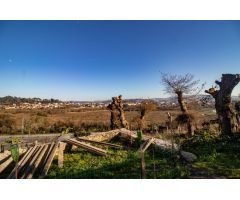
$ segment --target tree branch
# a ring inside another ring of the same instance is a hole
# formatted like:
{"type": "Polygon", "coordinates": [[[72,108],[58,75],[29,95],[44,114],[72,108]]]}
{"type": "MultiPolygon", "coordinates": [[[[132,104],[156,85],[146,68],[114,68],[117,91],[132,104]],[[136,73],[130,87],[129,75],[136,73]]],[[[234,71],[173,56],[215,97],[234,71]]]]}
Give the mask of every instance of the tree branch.
{"type": "Polygon", "coordinates": [[[205,93],[209,94],[213,96],[215,98],[217,94],[219,91],[217,90],[214,89],[216,88],[210,88],[209,90],[205,90],[205,93]]]}

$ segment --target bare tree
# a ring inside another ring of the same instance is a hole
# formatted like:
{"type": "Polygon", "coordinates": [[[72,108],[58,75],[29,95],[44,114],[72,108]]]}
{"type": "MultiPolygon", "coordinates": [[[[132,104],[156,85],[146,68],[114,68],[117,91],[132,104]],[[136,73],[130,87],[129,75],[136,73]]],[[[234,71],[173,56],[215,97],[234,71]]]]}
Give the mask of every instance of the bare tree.
{"type": "Polygon", "coordinates": [[[198,80],[194,80],[194,76],[191,74],[179,75],[175,75],[162,73],[161,75],[161,79],[163,84],[165,87],[165,91],[168,93],[177,95],[179,105],[182,112],[188,120],[187,119],[188,131],[191,135],[193,132],[193,130],[191,122],[192,122],[190,117],[188,117],[188,111],[187,104],[184,100],[183,94],[184,95],[191,95],[195,93],[195,95],[197,94],[203,89],[204,85],[203,83],[201,88],[198,87],[198,85],[200,81],[198,80]]]}
{"type": "Polygon", "coordinates": [[[204,91],[207,93],[211,95],[215,100],[215,106],[221,128],[221,133],[223,134],[230,135],[235,132],[236,132],[238,124],[237,121],[236,117],[236,113],[234,111],[231,100],[231,95],[234,88],[240,81],[240,74],[222,74],[222,76],[221,81],[216,81],[214,82],[218,85],[215,87],[213,87],[208,90],[204,91]]]}
{"type": "Polygon", "coordinates": [[[179,75],[175,75],[162,73],[161,75],[161,79],[163,84],[165,87],[165,91],[168,93],[172,94],[176,94],[178,98],[178,102],[183,113],[186,113],[188,109],[187,108],[186,102],[184,100],[183,95],[185,94],[189,94],[198,93],[202,90],[203,86],[203,84],[201,88],[197,87],[200,81],[198,80],[194,80],[194,76],[191,74],[179,75]]]}

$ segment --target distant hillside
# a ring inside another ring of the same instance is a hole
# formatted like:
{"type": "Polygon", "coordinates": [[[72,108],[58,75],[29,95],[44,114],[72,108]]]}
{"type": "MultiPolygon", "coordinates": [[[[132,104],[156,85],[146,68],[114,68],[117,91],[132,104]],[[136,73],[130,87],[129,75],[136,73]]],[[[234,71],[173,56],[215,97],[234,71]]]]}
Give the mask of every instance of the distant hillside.
{"type": "Polygon", "coordinates": [[[0,104],[6,105],[22,103],[40,103],[38,102],[43,103],[57,103],[61,101],[57,99],[48,99],[32,98],[25,98],[9,96],[5,96],[7,97],[0,97],[0,104]]]}

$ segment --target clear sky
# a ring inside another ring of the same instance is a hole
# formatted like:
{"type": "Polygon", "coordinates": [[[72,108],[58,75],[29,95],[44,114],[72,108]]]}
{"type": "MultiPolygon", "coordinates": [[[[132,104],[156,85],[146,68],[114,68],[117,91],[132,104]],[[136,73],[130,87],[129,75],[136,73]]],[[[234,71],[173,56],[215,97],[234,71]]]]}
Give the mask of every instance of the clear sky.
{"type": "MultiPolygon", "coordinates": [[[[10,95],[24,97],[57,98],[63,100],[103,100],[121,94],[126,98],[143,98],[162,97],[166,96],[160,83],[160,72],[167,72],[177,74],[191,73],[203,82],[207,82],[206,88],[213,85],[215,80],[221,77],[221,73],[240,73],[240,21],[0,21],[0,96],[10,95]]],[[[240,93],[239,85],[234,91],[234,96],[240,93]]]]}

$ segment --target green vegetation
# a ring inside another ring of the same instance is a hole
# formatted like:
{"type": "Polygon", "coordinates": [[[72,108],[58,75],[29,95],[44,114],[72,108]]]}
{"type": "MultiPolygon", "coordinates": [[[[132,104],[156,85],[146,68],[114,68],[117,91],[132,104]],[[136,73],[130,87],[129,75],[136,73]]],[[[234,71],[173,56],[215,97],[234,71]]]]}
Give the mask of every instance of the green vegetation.
{"type": "Polygon", "coordinates": [[[0,134],[11,134],[15,127],[13,126],[15,126],[15,122],[14,121],[11,117],[10,115],[6,114],[0,114],[0,134]]]}
{"type": "MultiPolygon", "coordinates": [[[[104,157],[97,156],[78,149],[70,153],[65,153],[65,159],[64,168],[59,169],[57,165],[57,160],[55,160],[46,178],[69,179],[140,179],[140,160],[139,156],[137,152],[133,150],[129,151],[125,150],[107,150],[111,155],[104,157]]],[[[186,167],[180,164],[173,166],[172,161],[169,156],[164,153],[158,152],[153,153],[153,149],[146,153],[145,159],[146,161],[147,178],[184,178],[188,176],[188,171],[186,167]]]]}
{"type": "Polygon", "coordinates": [[[141,130],[138,130],[137,133],[136,143],[138,147],[140,147],[142,143],[142,135],[143,135],[141,130]]]}
{"type": "MultiPolygon", "coordinates": [[[[240,134],[232,137],[223,137],[205,132],[200,132],[189,139],[181,139],[182,149],[193,153],[198,157],[197,161],[191,164],[184,161],[179,155],[161,151],[150,148],[145,155],[146,169],[147,179],[153,179],[192,178],[240,178],[240,134]]],[[[79,149],[77,149],[69,153],[65,153],[65,157],[64,168],[58,169],[56,157],[47,177],[45,178],[56,179],[66,178],[71,179],[140,179],[140,158],[137,149],[125,150],[112,150],[108,149],[109,156],[105,157],[100,157],[79,149]]]]}
{"type": "Polygon", "coordinates": [[[240,178],[240,135],[236,134],[235,136],[229,137],[222,137],[204,132],[202,132],[189,139],[184,142],[183,147],[184,149],[193,153],[198,156],[198,160],[192,165],[191,169],[195,175],[205,178],[240,178]]]}
{"type": "Polygon", "coordinates": [[[25,98],[9,96],[4,96],[6,97],[0,97],[0,103],[5,105],[9,105],[23,103],[40,103],[38,102],[45,103],[57,103],[61,101],[57,99],[48,99],[32,98],[25,98]]]}

